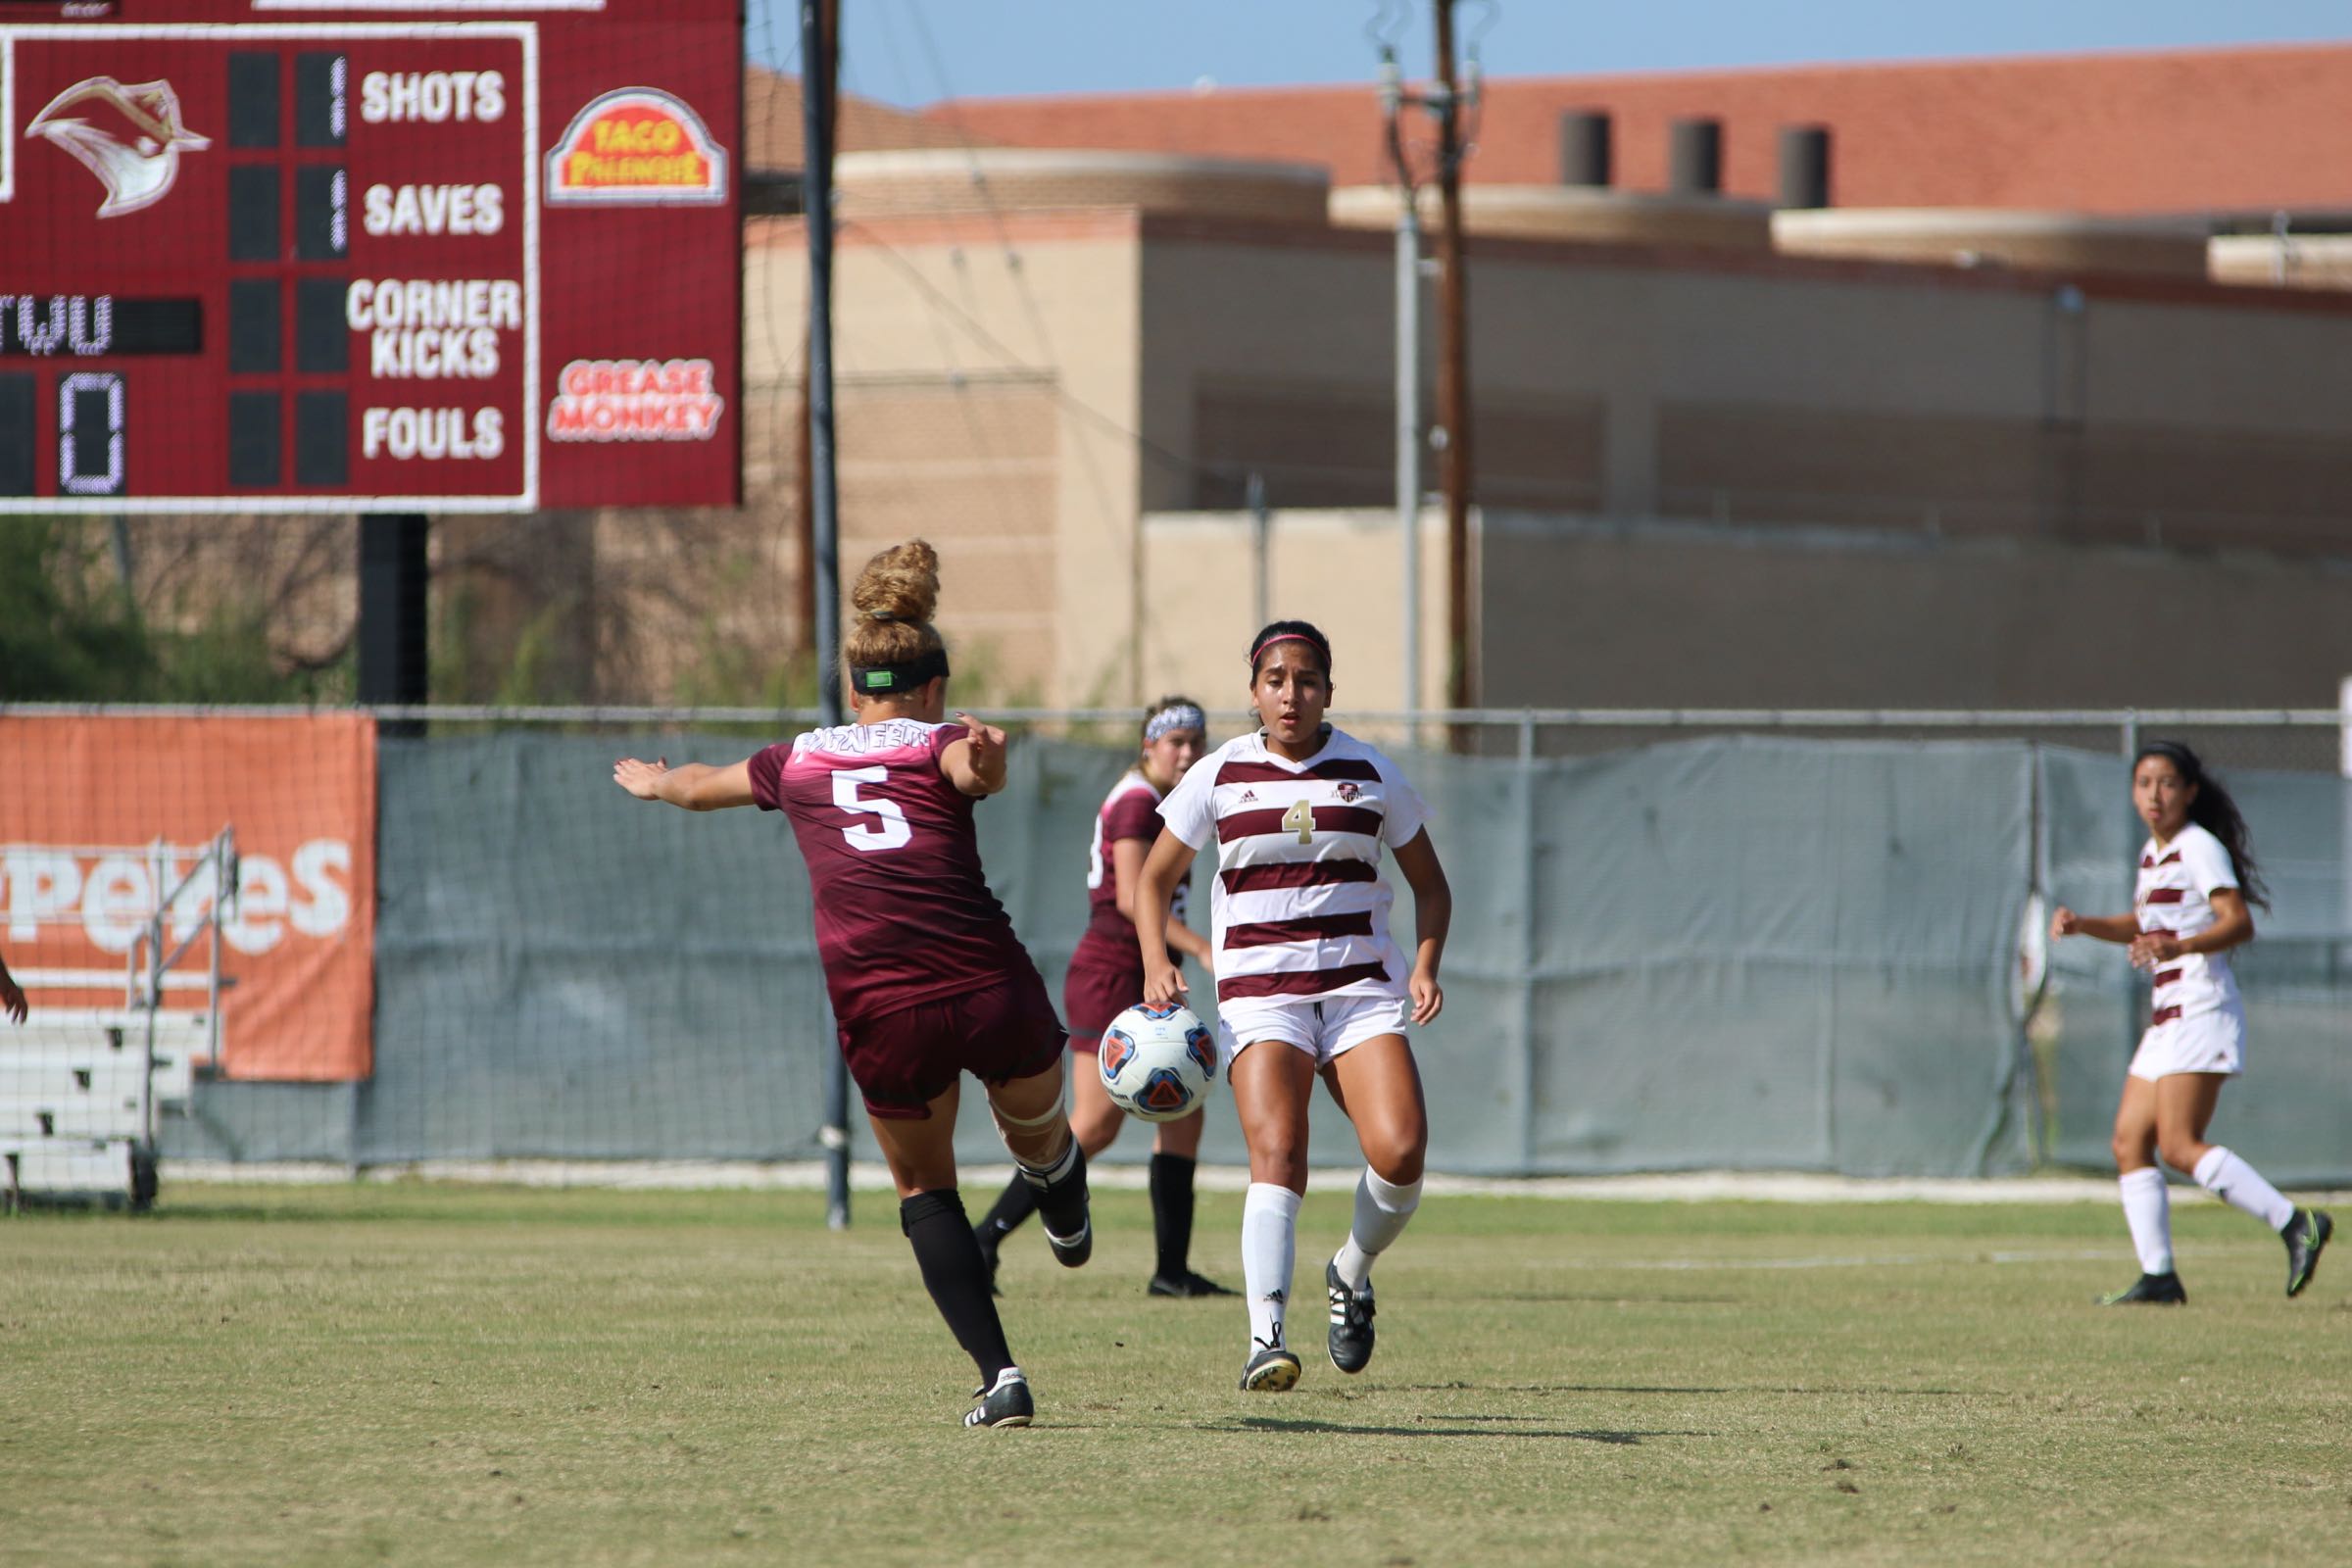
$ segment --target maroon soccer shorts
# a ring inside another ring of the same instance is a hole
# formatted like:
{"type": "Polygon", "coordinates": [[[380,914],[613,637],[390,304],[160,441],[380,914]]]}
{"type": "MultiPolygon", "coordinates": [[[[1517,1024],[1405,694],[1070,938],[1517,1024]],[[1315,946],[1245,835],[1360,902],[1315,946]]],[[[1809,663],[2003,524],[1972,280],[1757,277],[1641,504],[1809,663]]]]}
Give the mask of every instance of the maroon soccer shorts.
{"type": "Polygon", "coordinates": [[[1065,979],[1064,1007],[1073,1051],[1090,1054],[1099,1052],[1101,1035],[1120,1012],[1143,1002],[1145,976],[1140,964],[1105,964],[1079,959],[1073,961],[1065,979]]]}
{"type": "Polygon", "coordinates": [[[872,1116],[897,1119],[927,1119],[930,1104],[966,1070],[991,1085],[1039,1074],[1059,1060],[1066,1036],[1042,981],[1033,969],[980,990],[939,998],[843,1025],[838,1034],[848,1067],[872,1116]]]}

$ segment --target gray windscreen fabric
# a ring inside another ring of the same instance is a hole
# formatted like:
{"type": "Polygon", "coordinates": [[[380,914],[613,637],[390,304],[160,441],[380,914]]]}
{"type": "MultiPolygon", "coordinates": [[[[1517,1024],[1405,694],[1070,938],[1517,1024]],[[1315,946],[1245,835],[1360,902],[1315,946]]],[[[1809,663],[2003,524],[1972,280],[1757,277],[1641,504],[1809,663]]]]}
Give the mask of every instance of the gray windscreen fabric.
{"type": "MultiPolygon", "coordinates": [[[[506,733],[479,738],[386,739],[381,743],[375,1071],[357,1107],[353,1153],[362,1164],[438,1157],[794,1158],[817,1153],[821,999],[806,875],[783,818],[750,808],[699,814],[631,799],[612,783],[613,758],[639,749],[610,738],[506,733]]],[[[758,747],[744,738],[668,735],[658,744],[670,757],[731,763],[758,747]]]]}
{"type": "MultiPolygon", "coordinates": [[[[1429,1104],[1431,1169],[1492,1176],[1714,1167],[1974,1176],[2046,1162],[2104,1169],[2115,1097],[2147,1002],[2118,948],[2080,940],[2055,945],[2042,1005],[2021,1024],[2016,979],[2031,890],[2092,913],[2128,909],[2139,837],[2120,759],[2011,743],[1923,744],[1733,737],[1549,761],[1404,755],[1455,895],[1444,1017],[1411,1035],[1429,1104]]],[[[814,1159],[828,1035],[805,873],[783,819],[753,809],[695,814],[629,800],[610,782],[612,758],[634,751],[731,762],[760,744],[742,735],[590,736],[514,731],[381,742],[374,1076],[356,1087],[204,1082],[164,1152],[248,1159],[814,1159]]],[[[2233,779],[2278,899],[2240,963],[2252,1030],[2246,1077],[2228,1092],[2214,1132],[2280,1181],[2343,1180],[2352,1169],[2352,956],[2344,863],[2349,787],[2327,776],[2248,773],[2233,779]]],[[[1008,789],[976,808],[985,865],[1055,999],[1087,913],[1087,854],[1097,809],[1133,752],[1022,736],[1011,746],[1008,789]]],[[[1352,1130],[1319,1092],[1309,1128],[1315,1164],[1353,1163],[1352,1130]]],[[[957,1121],[961,1158],[1001,1165],[1002,1148],[974,1087],[957,1121]]],[[[1229,1092],[1220,1084],[1210,1102],[1204,1160],[1244,1162],[1229,1092]]],[[[1394,865],[1396,937],[1409,951],[1417,914],[1394,865]]],[[[1143,1161],[1152,1130],[1128,1125],[1106,1160],[1143,1161]]],[[[1210,866],[1193,870],[1194,916],[1205,927],[1210,866]]],[[[1194,1004],[1213,1022],[1213,982],[1194,969],[1194,1004]]],[[[855,1150],[871,1158],[872,1137],[853,1110],[855,1150]]]]}
{"type": "MultiPolygon", "coordinates": [[[[2236,1150],[2274,1181],[2289,1185],[2342,1182],[2352,1168],[2352,864],[2345,857],[2352,785],[2327,774],[2248,771],[2227,774],[2272,895],[2272,907],[2255,910],[2257,940],[2230,955],[2245,1003],[2248,1032],[2242,1075],[2226,1089],[2207,1137],[2236,1150]]],[[[2128,1063],[2148,1017],[2148,982],[2114,945],[2075,937],[2052,946],[2052,985],[2032,1032],[2045,1116],[2044,1152],[2055,1163],[2112,1169],[2111,1129],[2128,1063]]],[[[2136,858],[2147,831],[2132,811],[2129,764],[2120,758],[2045,749],[2040,760],[2050,899],[2087,914],[2116,914],[2131,910],[2136,858]]]]}
{"type": "Polygon", "coordinates": [[[1530,1170],[1566,1172],[1716,1167],[1957,1175],[2016,1168],[2025,1158],[2008,981],[2031,858],[2031,753],[2020,745],[1907,745],[1736,738],[1667,745],[1573,762],[1539,764],[1531,848],[1536,865],[1530,1170]]]}

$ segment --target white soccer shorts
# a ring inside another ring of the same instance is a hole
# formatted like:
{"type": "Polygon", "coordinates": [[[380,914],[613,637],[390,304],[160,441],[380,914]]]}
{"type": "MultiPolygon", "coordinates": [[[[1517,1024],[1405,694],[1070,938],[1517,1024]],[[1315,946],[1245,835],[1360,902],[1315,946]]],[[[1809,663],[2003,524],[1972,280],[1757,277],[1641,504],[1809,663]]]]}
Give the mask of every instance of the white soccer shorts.
{"type": "Polygon", "coordinates": [[[1218,1035],[1222,1063],[1228,1070],[1242,1050],[1259,1041],[1282,1041],[1306,1053],[1319,1068],[1361,1042],[1388,1034],[1403,1034],[1412,1012],[1408,999],[1383,996],[1344,996],[1340,997],[1240,999],[1218,1004],[1218,1035]]]}
{"type": "Polygon", "coordinates": [[[2211,1011],[2172,1019],[2146,1029],[2129,1067],[2130,1076],[2151,1081],[2174,1074],[2208,1073],[2234,1076],[2241,1072],[2246,1020],[2241,1009],[2225,1006],[2211,1011]]]}

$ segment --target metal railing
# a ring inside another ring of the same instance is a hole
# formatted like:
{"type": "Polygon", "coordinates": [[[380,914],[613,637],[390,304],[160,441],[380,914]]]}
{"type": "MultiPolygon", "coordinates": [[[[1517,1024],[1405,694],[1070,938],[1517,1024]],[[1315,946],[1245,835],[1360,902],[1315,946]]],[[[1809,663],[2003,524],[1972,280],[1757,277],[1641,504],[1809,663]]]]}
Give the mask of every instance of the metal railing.
{"type": "MultiPolygon", "coordinates": [[[[2072,708],[2068,709],[1591,708],[1528,707],[1420,710],[1337,709],[1333,716],[1343,727],[1386,743],[1445,748],[1449,737],[1469,736],[1472,753],[1534,759],[1707,735],[1750,733],[1857,738],[2033,739],[2130,756],[2147,735],[2186,736],[2217,752],[2220,764],[2352,772],[2352,711],[2335,709],[2072,708]],[[2267,736],[2268,749],[2243,744],[2267,736]]],[[[585,729],[789,728],[819,723],[815,708],[633,705],[514,706],[424,704],[363,708],[383,721],[452,728],[564,726],[585,729]]],[[[1011,728],[1121,743],[1144,711],[1131,707],[998,708],[980,705],[977,715],[1011,728]]],[[[351,710],[283,705],[111,705],[29,703],[0,705],[0,715],[297,717],[351,710]]],[[[1233,732],[1253,721],[1248,710],[1232,707],[1208,710],[1212,735],[1233,732]]]]}

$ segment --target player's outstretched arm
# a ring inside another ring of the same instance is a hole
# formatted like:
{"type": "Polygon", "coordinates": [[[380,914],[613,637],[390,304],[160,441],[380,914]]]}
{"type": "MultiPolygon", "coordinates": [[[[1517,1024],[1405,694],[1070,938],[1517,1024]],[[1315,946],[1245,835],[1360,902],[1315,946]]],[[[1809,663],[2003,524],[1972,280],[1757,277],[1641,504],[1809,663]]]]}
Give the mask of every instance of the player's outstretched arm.
{"type": "Polygon", "coordinates": [[[672,768],[662,759],[651,762],[625,758],[615,763],[613,775],[615,784],[641,800],[665,802],[687,809],[702,811],[755,804],[748,760],[725,767],[691,762],[672,768]]]}
{"type": "MultiPolygon", "coordinates": [[[[1120,913],[1134,924],[1143,870],[1151,846],[1150,841],[1134,838],[1115,840],[1111,847],[1114,870],[1114,902],[1120,913]]],[[[1213,960],[1207,941],[1178,918],[1165,921],[1166,946],[1204,964],[1213,960]]]]}
{"type": "Polygon", "coordinates": [[[940,768],[955,787],[967,796],[986,797],[1002,791],[1006,781],[1005,731],[980,722],[969,714],[959,711],[955,717],[967,731],[965,736],[948,744],[940,754],[940,768]]]}
{"type": "Polygon", "coordinates": [[[2136,919],[2133,915],[2095,916],[2080,915],[2063,905],[2053,910],[2049,931],[2052,940],[2074,935],[2082,935],[2128,947],[2140,935],[2136,919]]]}
{"type": "Polygon", "coordinates": [[[1189,988],[1176,964],[1167,957],[1169,905],[1175,888],[1188,872],[1196,851],[1164,827],[1143,863],[1136,884],[1133,917],[1145,973],[1145,1000],[1148,1004],[1165,1006],[1182,1001],[1189,988]]]}
{"type": "Polygon", "coordinates": [[[1417,1024],[1431,1022],[1441,1011],[1445,1001],[1438,974],[1450,922],[1451,901],[1449,883],[1425,828],[1406,843],[1393,850],[1398,866],[1414,895],[1417,929],[1416,955],[1408,986],[1413,1004],[1412,1021],[1417,1024]]]}

